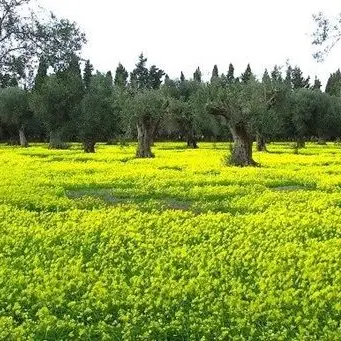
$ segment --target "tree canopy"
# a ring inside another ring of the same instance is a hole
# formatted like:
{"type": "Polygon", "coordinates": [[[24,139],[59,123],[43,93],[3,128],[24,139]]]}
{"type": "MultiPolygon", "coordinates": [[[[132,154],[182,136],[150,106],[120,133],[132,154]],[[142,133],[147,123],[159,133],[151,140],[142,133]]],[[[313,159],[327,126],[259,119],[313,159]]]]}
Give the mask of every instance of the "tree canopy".
{"type": "Polygon", "coordinates": [[[63,68],[69,61],[72,55],[80,51],[86,40],[84,33],[80,31],[76,23],[72,22],[67,19],[59,19],[53,14],[46,11],[34,9],[30,6],[33,2],[32,0],[0,0],[0,68],[2,74],[8,74],[17,79],[29,81],[28,77],[38,63],[42,58],[56,70],[63,68]]]}

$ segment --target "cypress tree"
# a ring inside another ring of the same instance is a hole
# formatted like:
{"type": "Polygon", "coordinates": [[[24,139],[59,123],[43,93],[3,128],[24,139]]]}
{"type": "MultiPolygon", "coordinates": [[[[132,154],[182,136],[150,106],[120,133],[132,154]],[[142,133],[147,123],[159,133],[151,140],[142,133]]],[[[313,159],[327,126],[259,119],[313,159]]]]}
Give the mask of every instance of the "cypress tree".
{"type": "Polygon", "coordinates": [[[274,81],[281,81],[283,80],[281,70],[277,65],[275,65],[273,71],[271,73],[271,79],[274,81]]]}
{"type": "Polygon", "coordinates": [[[182,71],[181,70],[180,80],[182,83],[186,81],[184,80],[186,80],[184,75],[182,71]]]}
{"type": "Polygon", "coordinates": [[[105,75],[107,81],[110,86],[114,85],[113,84],[113,79],[112,72],[110,70],[106,73],[106,77],[105,75]]]}
{"type": "Polygon", "coordinates": [[[216,82],[219,78],[219,73],[217,65],[214,65],[212,72],[211,80],[211,84],[212,83],[216,82]]]}
{"type": "Polygon", "coordinates": [[[241,76],[241,80],[244,84],[251,80],[251,79],[253,76],[252,71],[250,65],[251,64],[248,64],[246,69],[244,73],[241,76]]]}
{"type": "Polygon", "coordinates": [[[227,78],[225,74],[223,72],[220,77],[220,82],[222,86],[226,87],[228,85],[227,80],[227,78]]]}
{"type": "Polygon", "coordinates": [[[168,74],[166,74],[164,80],[164,84],[167,89],[168,90],[166,90],[168,94],[172,97],[173,97],[174,91],[173,93],[174,89],[176,92],[176,83],[172,80],[170,78],[168,74]]]}
{"type": "Polygon", "coordinates": [[[196,81],[200,83],[202,82],[202,74],[200,68],[198,67],[194,73],[193,76],[194,81],[196,81]]]}
{"type": "Polygon", "coordinates": [[[69,116],[74,119],[78,116],[79,112],[79,106],[84,94],[85,87],[83,81],[79,57],[75,55],[72,55],[70,61],[68,68],[60,73],[58,76],[61,78],[63,83],[66,87],[69,94],[68,103],[69,116]]]}
{"type": "Polygon", "coordinates": [[[230,63],[229,66],[228,72],[226,77],[227,81],[227,84],[231,84],[234,83],[235,79],[234,74],[234,67],[232,63],[230,63]]]}
{"type": "Polygon", "coordinates": [[[341,96],[341,73],[339,68],[335,73],[331,74],[327,82],[326,88],[325,91],[327,93],[330,95],[337,96],[341,96]]]}
{"type": "Polygon", "coordinates": [[[66,72],[73,73],[71,74],[76,75],[82,78],[80,65],[79,61],[80,61],[79,57],[75,55],[72,55],[70,59],[70,60],[67,70],[66,68],[66,72]]]}
{"type": "Polygon", "coordinates": [[[149,77],[148,88],[155,89],[161,88],[160,87],[162,83],[162,78],[165,74],[165,72],[154,65],[152,65],[149,70],[149,77]]]}
{"type": "Polygon", "coordinates": [[[122,87],[122,88],[127,86],[128,78],[129,75],[127,71],[124,66],[120,63],[119,63],[116,69],[114,83],[117,86],[122,87]]]}
{"type": "Polygon", "coordinates": [[[147,58],[144,57],[143,53],[141,53],[139,57],[138,63],[135,66],[135,68],[131,74],[130,79],[131,85],[133,88],[140,89],[144,89],[148,88],[150,82],[149,81],[149,71],[146,67],[147,58]]]}
{"type": "Polygon", "coordinates": [[[41,58],[39,62],[39,64],[37,72],[34,83],[34,89],[36,90],[40,89],[45,80],[47,76],[48,66],[48,64],[45,58],[41,58]]]}
{"type": "Polygon", "coordinates": [[[91,65],[90,60],[87,60],[84,69],[83,76],[84,86],[85,84],[85,89],[88,90],[89,88],[92,76],[92,73],[94,69],[92,63],[91,65]]]}
{"type": "Polygon", "coordinates": [[[312,87],[313,90],[320,90],[322,86],[321,81],[316,77],[318,76],[315,76],[314,85],[312,87]]]}
{"type": "Polygon", "coordinates": [[[285,83],[286,82],[292,89],[292,71],[293,71],[291,66],[289,64],[286,71],[285,83]]]}
{"type": "Polygon", "coordinates": [[[262,81],[265,85],[266,84],[271,82],[271,78],[270,77],[267,69],[265,69],[262,79],[262,81]]]}
{"type": "Polygon", "coordinates": [[[310,77],[306,78],[303,77],[303,73],[299,67],[297,66],[296,66],[292,69],[291,78],[292,84],[294,89],[305,88],[309,88],[310,77]]]}

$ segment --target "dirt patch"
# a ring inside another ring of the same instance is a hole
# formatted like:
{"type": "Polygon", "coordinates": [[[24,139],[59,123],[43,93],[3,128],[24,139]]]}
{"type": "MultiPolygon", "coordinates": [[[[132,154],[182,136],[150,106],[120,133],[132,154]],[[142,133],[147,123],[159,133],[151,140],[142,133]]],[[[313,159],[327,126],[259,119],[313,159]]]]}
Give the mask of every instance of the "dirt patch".
{"type": "Polygon", "coordinates": [[[85,197],[91,197],[103,200],[105,202],[111,204],[117,204],[121,203],[124,199],[114,197],[111,190],[109,189],[78,189],[76,190],[67,190],[66,192],[66,196],[70,199],[79,199],[85,197]]]}
{"type": "Polygon", "coordinates": [[[98,189],[95,188],[91,189],[81,189],[67,190],[66,195],[69,199],[76,200],[81,200],[84,198],[92,198],[97,199],[104,203],[108,205],[131,204],[135,204],[141,206],[152,206],[157,209],[164,210],[170,209],[171,210],[176,210],[187,211],[191,209],[192,202],[179,200],[173,198],[155,199],[152,197],[148,198],[142,197],[118,197],[114,195],[112,189],[98,189]]]}
{"type": "Polygon", "coordinates": [[[186,211],[190,210],[191,206],[191,202],[185,201],[181,201],[177,200],[167,199],[168,200],[164,200],[164,204],[167,209],[177,210],[186,211]]]}
{"type": "Polygon", "coordinates": [[[178,166],[165,166],[161,167],[158,167],[159,170],[167,170],[182,171],[183,169],[183,168],[178,166]]]}
{"type": "Polygon", "coordinates": [[[292,191],[303,190],[312,189],[304,186],[298,185],[292,185],[290,186],[281,186],[272,188],[272,190],[277,191],[292,191]]]}

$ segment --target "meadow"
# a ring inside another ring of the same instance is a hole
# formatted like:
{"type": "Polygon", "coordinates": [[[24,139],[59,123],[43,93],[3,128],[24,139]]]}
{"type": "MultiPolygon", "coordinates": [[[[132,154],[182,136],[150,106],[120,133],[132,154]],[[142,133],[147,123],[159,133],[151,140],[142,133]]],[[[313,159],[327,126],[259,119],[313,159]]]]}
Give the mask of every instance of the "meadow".
{"type": "Polygon", "coordinates": [[[320,146],[310,143],[296,155],[290,144],[270,144],[268,153],[255,153],[253,158],[263,166],[256,168],[240,168],[223,165],[229,146],[225,143],[202,143],[199,150],[186,149],[181,143],[155,143],[156,159],[134,159],[135,146],[99,146],[96,155],[86,155],[77,144],[68,150],[52,151],[43,144],[35,144],[29,150],[0,145],[0,340],[277,340],[341,340],[341,147],[334,144],[320,146]]]}

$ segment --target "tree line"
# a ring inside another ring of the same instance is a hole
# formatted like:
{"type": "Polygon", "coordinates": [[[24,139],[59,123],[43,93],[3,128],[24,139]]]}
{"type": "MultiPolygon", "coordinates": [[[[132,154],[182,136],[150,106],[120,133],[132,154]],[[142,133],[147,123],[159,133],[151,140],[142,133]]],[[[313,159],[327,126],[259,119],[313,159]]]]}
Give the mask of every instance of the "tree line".
{"type": "Polygon", "coordinates": [[[313,83],[309,77],[305,77],[299,67],[288,65],[284,75],[277,65],[272,71],[265,70],[261,80],[256,78],[249,64],[241,75],[235,76],[233,64],[229,64],[228,72],[220,74],[217,65],[213,67],[211,79],[207,82],[203,81],[199,66],[195,71],[191,79],[186,79],[182,71],[178,79],[170,79],[166,73],[155,65],[148,67],[146,59],[142,53],[130,74],[122,64],[118,65],[114,74],[95,72],[91,63],[87,60],[82,71],[80,58],[73,54],[66,66],[52,73],[48,72],[50,64],[42,57],[31,89],[24,89],[16,85],[1,84],[0,97],[0,115],[4,138],[17,135],[23,147],[28,146],[27,135],[35,141],[49,139],[49,148],[65,148],[65,141],[82,141],[85,152],[94,152],[96,143],[100,141],[121,141],[127,139],[137,139],[138,145],[136,156],[141,157],[153,157],[151,146],[155,140],[185,140],[189,148],[198,148],[198,141],[203,140],[213,141],[233,139],[234,145],[231,157],[231,163],[241,165],[255,165],[252,156],[252,144],[256,139],[258,151],[266,151],[266,141],[277,140],[286,140],[295,141],[299,147],[304,146],[304,142],[312,137],[321,142],[341,137],[341,74],[340,69],[330,75],[325,91],[321,91],[321,83],[316,77],[313,83]]]}
{"type": "Polygon", "coordinates": [[[200,140],[221,141],[233,139],[234,143],[229,163],[241,166],[257,164],[252,157],[252,145],[256,139],[258,151],[266,151],[266,142],[274,140],[296,141],[297,147],[303,147],[306,140],[313,138],[320,143],[341,137],[341,74],[340,69],[330,75],[325,91],[321,91],[321,82],[316,78],[305,77],[300,67],[288,65],[285,70],[277,66],[270,70],[265,70],[261,79],[257,79],[249,64],[241,75],[236,75],[232,62],[225,73],[220,73],[216,64],[213,68],[210,80],[204,81],[199,66],[190,79],[186,79],[182,71],[177,79],[171,79],[166,72],[155,65],[148,66],[146,56],[140,55],[134,69],[130,73],[120,62],[114,74],[97,72],[89,60],[84,63],[78,55],[86,39],[75,23],[51,15],[43,22],[32,13],[29,19],[21,17],[19,9],[31,0],[0,0],[0,10],[2,16],[0,31],[3,37],[0,43],[0,81],[0,135],[3,140],[19,141],[21,146],[28,147],[30,141],[49,141],[49,148],[67,148],[66,141],[82,141],[86,153],[95,152],[96,142],[114,142],[137,139],[136,157],[144,158],[153,157],[152,146],[155,140],[184,140],[189,148],[198,148],[200,140]]]}

